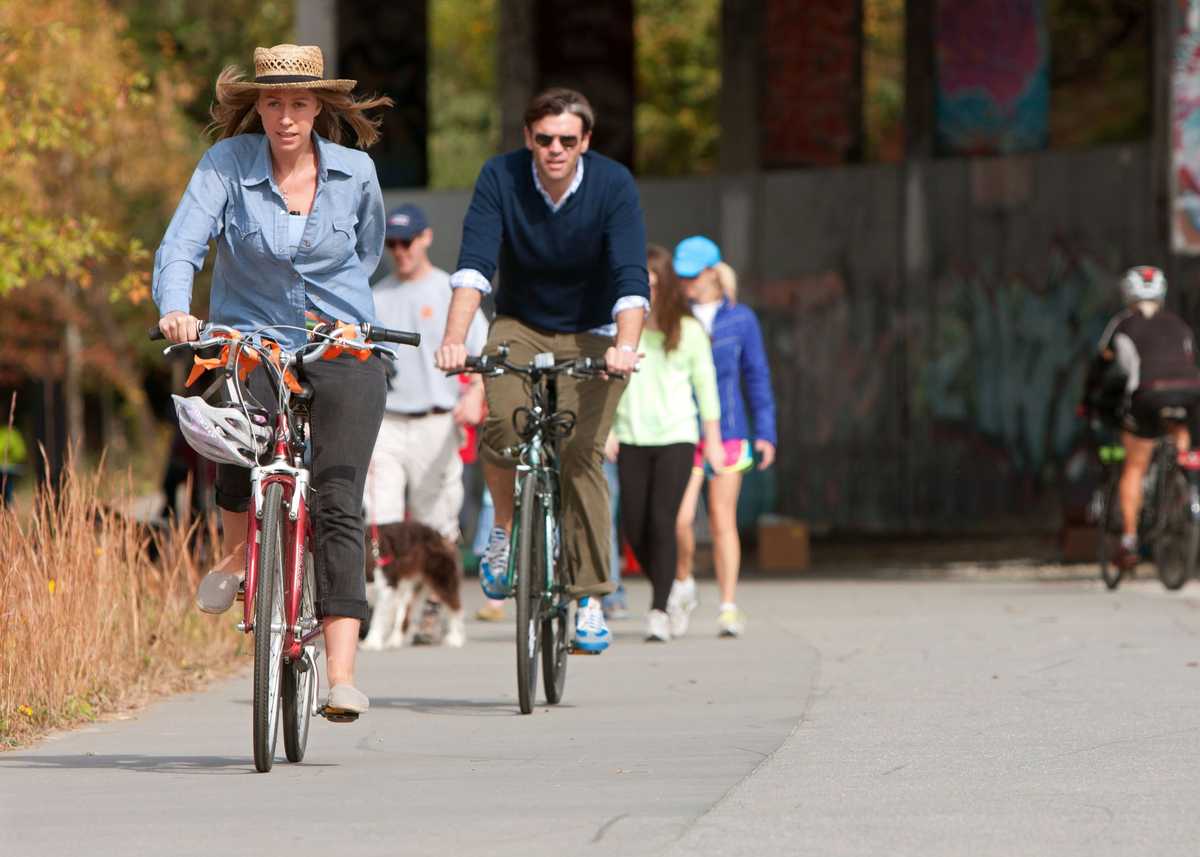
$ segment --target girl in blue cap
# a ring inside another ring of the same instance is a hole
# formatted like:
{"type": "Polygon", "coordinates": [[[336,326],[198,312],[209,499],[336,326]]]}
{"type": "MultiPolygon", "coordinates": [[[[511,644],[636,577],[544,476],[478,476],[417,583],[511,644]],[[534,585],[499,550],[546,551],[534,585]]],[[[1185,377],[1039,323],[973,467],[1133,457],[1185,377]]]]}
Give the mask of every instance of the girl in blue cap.
{"type": "Polygon", "coordinates": [[[715,470],[698,456],[677,519],[678,560],[676,578],[668,603],[672,637],[686,633],[690,615],[698,604],[692,571],[695,549],[693,527],[701,488],[707,487],[706,501],[713,540],[714,562],[721,598],[717,628],[720,636],[737,637],[743,632],[746,618],[735,602],[740,563],[740,542],[737,529],[736,511],[743,473],[753,467],[756,452],[761,470],[773,464],[776,442],[775,409],[766,354],[758,321],[752,310],[731,300],[724,292],[717,267],[721,262],[720,248],[706,236],[694,236],[681,241],[674,251],[673,264],[692,301],[692,312],[711,338],[721,410],[720,434],[724,441],[725,464],[715,470]]]}

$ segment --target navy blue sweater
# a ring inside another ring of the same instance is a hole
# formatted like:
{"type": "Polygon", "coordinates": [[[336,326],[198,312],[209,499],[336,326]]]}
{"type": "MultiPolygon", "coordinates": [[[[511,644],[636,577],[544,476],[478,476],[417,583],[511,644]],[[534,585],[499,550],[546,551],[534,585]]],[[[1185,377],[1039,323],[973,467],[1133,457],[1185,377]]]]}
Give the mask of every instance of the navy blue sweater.
{"type": "Polygon", "coordinates": [[[581,332],[611,323],[614,303],[623,296],[649,297],[645,227],[636,185],[629,171],[618,163],[594,152],[585,153],[582,184],[557,212],[552,211],[533,183],[531,151],[522,149],[490,158],[481,170],[465,220],[457,269],[475,269],[491,281],[498,268],[501,279],[496,293],[496,311],[535,327],[556,332],[581,332]]]}

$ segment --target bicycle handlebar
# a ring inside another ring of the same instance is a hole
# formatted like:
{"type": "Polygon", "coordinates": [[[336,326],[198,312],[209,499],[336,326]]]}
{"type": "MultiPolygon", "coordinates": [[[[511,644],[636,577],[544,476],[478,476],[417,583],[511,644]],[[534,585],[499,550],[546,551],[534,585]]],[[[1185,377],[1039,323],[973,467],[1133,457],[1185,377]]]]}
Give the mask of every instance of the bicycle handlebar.
{"type": "MultiPolygon", "coordinates": [[[[417,347],[421,341],[421,335],[417,332],[389,329],[366,323],[356,325],[364,340],[399,344],[417,347]]],[[[166,336],[157,325],[148,331],[148,336],[151,341],[165,340],[166,336]]],[[[207,324],[201,321],[201,331],[214,329],[232,330],[223,326],[207,324]]]]}
{"type": "Polygon", "coordinates": [[[608,377],[620,379],[625,377],[625,373],[608,369],[606,361],[602,359],[585,357],[559,361],[550,366],[539,367],[531,363],[525,366],[510,363],[504,355],[467,356],[465,368],[458,370],[452,370],[449,375],[468,373],[499,375],[512,372],[527,376],[535,374],[548,375],[563,374],[588,377],[608,377]]]}

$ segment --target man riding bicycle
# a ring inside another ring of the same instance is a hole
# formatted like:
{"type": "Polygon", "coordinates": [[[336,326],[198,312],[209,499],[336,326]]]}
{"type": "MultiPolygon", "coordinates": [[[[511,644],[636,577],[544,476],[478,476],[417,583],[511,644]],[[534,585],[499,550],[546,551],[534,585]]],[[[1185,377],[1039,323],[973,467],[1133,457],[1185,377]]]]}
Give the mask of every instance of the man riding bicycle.
{"type": "Polygon", "coordinates": [[[1112,417],[1120,424],[1125,460],[1119,486],[1119,501],[1122,517],[1122,535],[1115,562],[1122,571],[1132,570],[1138,563],[1137,525],[1142,504],[1143,483],[1158,438],[1170,434],[1181,454],[1190,450],[1189,420],[1200,397],[1200,369],[1196,367],[1193,334],[1187,324],[1164,306],[1167,284],[1161,269],[1144,265],[1128,270],[1119,284],[1126,307],[1111,320],[1103,335],[1087,380],[1087,401],[1103,410],[1104,391],[1117,386],[1121,395],[1112,417]]]}
{"type": "MultiPolygon", "coordinates": [[[[494,353],[499,343],[509,343],[509,360],[525,364],[537,353],[551,352],[560,360],[582,357],[603,358],[610,372],[626,373],[636,368],[638,343],[649,302],[645,228],[636,185],[626,167],[588,150],[594,121],[593,109],[581,93],[562,88],[545,91],[531,101],[525,115],[525,147],[490,159],[481,170],[464,224],[458,268],[450,280],[454,293],[436,365],[446,371],[463,368],[468,354],[464,342],[469,325],[497,269],[502,277],[486,353],[494,353]]],[[[607,578],[610,548],[608,487],[602,470],[603,449],[624,384],[561,378],[558,405],[577,414],[574,432],[561,445],[563,555],[570,594],[579,601],[574,643],[576,650],[599,654],[611,643],[599,598],[615,588],[607,578]]],[[[528,400],[522,378],[512,374],[485,380],[489,414],[483,428],[481,455],[487,483],[495,505],[495,525],[479,572],[483,591],[490,598],[506,597],[509,538],[514,512],[515,461],[509,451],[520,443],[511,415],[528,400]]]]}

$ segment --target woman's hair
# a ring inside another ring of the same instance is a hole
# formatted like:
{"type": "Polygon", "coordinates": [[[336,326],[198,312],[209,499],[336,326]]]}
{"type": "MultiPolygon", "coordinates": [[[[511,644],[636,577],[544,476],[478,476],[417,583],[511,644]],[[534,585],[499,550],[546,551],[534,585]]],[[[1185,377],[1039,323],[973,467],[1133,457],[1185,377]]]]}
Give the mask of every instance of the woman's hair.
{"type": "MultiPolygon", "coordinates": [[[[314,131],[322,137],[340,145],[346,135],[346,125],[355,137],[355,145],[365,150],[379,139],[380,118],[367,116],[366,111],[394,105],[392,98],[375,95],[356,99],[352,94],[325,89],[310,89],[311,94],[321,102],[323,108],[314,121],[314,131]]],[[[220,140],[246,133],[261,133],[263,129],[261,119],[255,108],[263,89],[240,89],[230,85],[241,82],[245,76],[237,66],[227,66],[220,74],[216,83],[216,100],[210,110],[212,121],[206,130],[220,140]]]]}
{"type": "Polygon", "coordinates": [[[731,303],[736,303],[738,286],[736,273],[732,267],[724,261],[719,261],[714,267],[722,293],[731,303]]]}
{"type": "Polygon", "coordinates": [[[674,270],[671,252],[660,246],[651,244],[648,248],[648,268],[657,276],[652,310],[658,327],[664,335],[665,341],[664,348],[668,353],[678,347],[681,336],[682,318],[691,314],[683,288],[674,270]]]}

